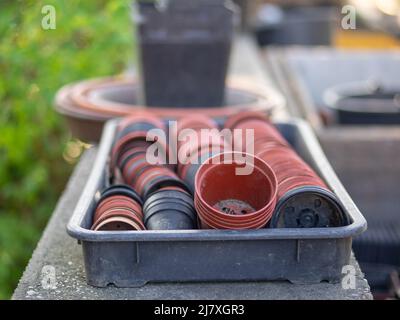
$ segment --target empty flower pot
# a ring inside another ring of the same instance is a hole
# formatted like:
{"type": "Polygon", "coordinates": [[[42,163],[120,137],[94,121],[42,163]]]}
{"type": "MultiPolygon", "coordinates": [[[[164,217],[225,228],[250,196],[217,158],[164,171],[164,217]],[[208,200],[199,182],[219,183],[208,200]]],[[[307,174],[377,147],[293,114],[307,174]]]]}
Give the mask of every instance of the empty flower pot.
{"type": "Polygon", "coordinates": [[[145,230],[145,227],[143,223],[142,202],[140,197],[134,190],[127,186],[123,185],[114,185],[104,190],[98,202],[94,213],[92,230],[99,231],[113,231],[136,230],[145,230]]]}
{"type": "Polygon", "coordinates": [[[270,225],[273,228],[315,228],[338,227],[345,226],[351,223],[344,210],[343,206],[337,198],[335,194],[325,188],[318,187],[313,182],[308,186],[302,182],[297,187],[291,188],[279,199],[272,219],[270,225]]]}
{"type": "Polygon", "coordinates": [[[254,229],[264,227],[271,217],[276,203],[277,187],[277,183],[275,175],[270,167],[263,161],[257,157],[247,154],[234,153],[225,153],[214,156],[201,165],[196,175],[195,182],[195,204],[200,220],[204,221],[206,225],[216,229],[254,229]],[[245,164],[249,170],[246,174],[239,175],[237,169],[244,167],[244,163],[239,160],[239,156],[246,160],[245,164]]]}
{"type": "Polygon", "coordinates": [[[138,35],[140,47],[141,82],[144,104],[151,106],[174,107],[197,107],[201,106],[214,107],[222,106],[224,99],[225,80],[227,72],[236,14],[234,5],[230,1],[222,0],[195,0],[191,1],[181,0],[174,0],[166,1],[164,7],[159,6],[157,1],[139,0],[134,8],[134,17],[138,26],[138,35]]]}
{"type": "Polygon", "coordinates": [[[103,125],[107,120],[117,117],[150,113],[163,118],[176,119],[195,114],[199,115],[206,114],[212,117],[222,118],[245,109],[269,112],[276,106],[281,106],[285,103],[280,94],[271,87],[267,87],[262,90],[255,90],[252,83],[247,83],[240,79],[228,79],[224,102],[220,107],[176,108],[147,107],[139,102],[139,84],[134,78],[119,76],[114,77],[85,80],[62,87],[57,93],[55,100],[55,109],[66,118],[73,134],[82,140],[93,142],[98,141],[101,135],[103,125]]]}
{"type": "Polygon", "coordinates": [[[184,189],[176,188],[174,189],[163,189],[152,193],[145,202],[143,209],[146,228],[150,230],[182,230],[195,229],[197,224],[197,217],[192,198],[184,189]]]}

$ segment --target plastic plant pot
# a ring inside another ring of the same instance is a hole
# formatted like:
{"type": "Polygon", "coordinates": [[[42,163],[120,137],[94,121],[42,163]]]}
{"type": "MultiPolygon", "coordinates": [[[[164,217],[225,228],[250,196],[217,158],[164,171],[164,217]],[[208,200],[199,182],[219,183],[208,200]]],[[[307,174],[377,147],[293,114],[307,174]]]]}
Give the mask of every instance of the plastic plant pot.
{"type": "Polygon", "coordinates": [[[93,229],[96,231],[125,231],[142,230],[140,225],[133,221],[133,220],[123,217],[112,217],[108,219],[103,221],[93,229]]]}
{"type": "Polygon", "coordinates": [[[213,215],[207,213],[206,209],[199,207],[198,209],[198,213],[200,220],[205,222],[208,226],[217,229],[233,229],[237,230],[244,229],[257,229],[261,228],[265,226],[265,220],[269,220],[272,216],[273,210],[270,210],[261,215],[252,221],[242,221],[233,223],[227,219],[223,220],[222,218],[218,217],[218,218],[213,215]]]}
{"type": "MultiPolygon", "coordinates": [[[[273,209],[267,211],[263,214],[251,221],[239,221],[233,222],[228,219],[224,219],[220,217],[218,217],[214,214],[210,214],[207,210],[200,205],[197,210],[200,220],[204,221],[207,225],[213,228],[218,229],[232,229],[236,230],[245,229],[258,229],[264,227],[266,223],[265,224],[266,219],[267,221],[272,217],[273,209]]],[[[248,209],[248,205],[246,203],[245,208],[248,209]]],[[[234,206],[240,208],[240,204],[239,206],[234,206]]]]}
{"type": "Polygon", "coordinates": [[[113,185],[103,190],[97,203],[93,218],[92,230],[144,230],[142,207],[142,201],[140,197],[133,189],[126,185],[113,185]]]}
{"type": "MultiPolygon", "coordinates": [[[[147,132],[132,132],[127,134],[120,139],[116,141],[111,154],[111,168],[115,168],[116,164],[120,162],[120,159],[124,153],[133,148],[134,144],[135,146],[137,141],[138,143],[146,140],[147,132]]],[[[165,159],[168,159],[169,151],[166,141],[157,140],[158,145],[160,146],[159,151],[163,153],[158,155],[159,159],[161,162],[165,159]]]]}
{"type": "Polygon", "coordinates": [[[241,111],[227,118],[224,123],[224,127],[232,130],[238,126],[241,123],[245,121],[257,120],[261,121],[265,123],[270,121],[268,116],[265,114],[261,112],[247,111],[241,111]]]}
{"type": "Polygon", "coordinates": [[[140,229],[143,230],[145,229],[143,222],[143,217],[138,214],[133,210],[131,210],[127,207],[115,207],[103,212],[95,222],[94,221],[93,229],[97,229],[95,228],[104,221],[110,219],[108,218],[117,217],[123,217],[127,219],[129,219],[133,221],[141,227],[140,229]]]}
{"type": "Polygon", "coordinates": [[[313,186],[303,186],[303,187],[292,189],[279,199],[270,226],[272,228],[320,228],[345,226],[350,224],[350,220],[346,214],[342,205],[334,194],[326,189],[313,186]]]}
{"type": "Polygon", "coordinates": [[[103,201],[96,209],[94,217],[94,221],[96,221],[107,211],[114,208],[127,208],[135,212],[139,218],[143,218],[140,205],[137,203],[133,203],[133,201],[128,201],[125,199],[121,199],[114,196],[107,199],[109,201],[103,201]]]}
{"type": "MultiPolygon", "coordinates": [[[[343,209],[338,205],[339,201],[335,197],[322,180],[301,158],[290,146],[273,125],[262,118],[262,116],[256,113],[249,112],[242,114],[238,114],[227,119],[225,126],[235,129],[240,129],[253,128],[255,137],[254,142],[254,148],[255,154],[269,164],[276,175],[278,186],[277,198],[280,205],[280,212],[275,213],[273,217],[278,216],[271,225],[273,227],[323,227],[342,226],[349,223],[343,209]],[[276,223],[279,219],[280,223],[276,223]]],[[[210,226],[213,226],[214,221],[208,217],[205,222],[210,226]]],[[[198,213],[202,218],[202,212],[198,213]]]]}
{"type": "Polygon", "coordinates": [[[193,158],[188,158],[188,164],[183,165],[178,167],[178,174],[180,177],[187,185],[190,189],[192,193],[194,193],[195,185],[195,176],[199,168],[202,163],[210,158],[215,155],[222,153],[225,150],[215,152],[211,149],[207,148],[206,150],[201,150],[197,153],[193,155],[193,158]]]}
{"type": "Polygon", "coordinates": [[[337,27],[339,14],[336,8],[331,6],[308,6],[302,7],[298,6],[290,7],[283,9],[279,7],[268,5],[265,9],[261,9],[259,18],[255,30],[257,40],[260,46],[273,45],[332,45],[334,32],[337,27]]]}
{"type": "Polygon", "coordinates": [[[140,150],[142,151],[128,152],[127,152],[122,155],[120,160],[118,164],[118,168],[119,168],[123,176],[127,177],[130,174],[128,174],[131,169],[133,165],[139,165],[142,163],[147,163],[146,158],[146,150],[140,150]]]}
{"type": "Polygon", "coordinates": [[[195,195],[195,202],[197,198],[198,206],[198,212],[200,217],[202,216],[206,217],[210,221],[217,223],[238,227],[245,225],[253,224],[257,224],[261,227],[260,223],[271,217],[274,209],[274,206],[268,209],[257,215],[251,215],[257,210],[248,203],[248,202],[236,199],[223,200],[219,202],[213,206],[214,211],[208,210],[201,202],[197,195],[195,195]],[[232,216],[233,216],[236,221],[232,222],[232,216]]]}
{"type": "Polygon", "coordinates": [[[146,201],[143,207],[144,217],[144,221],[147,229],[152,230],[182,230],[195,229],[197,224],[197,216],[192,198],[186,191],[181,189],[169,190],[159,190],[151,194],[146,201]]]}
{"type": "Polygon", "coordinates": [[[143,224],[143,216],[141,210],[141,208],[135,205],[133,207],[131,204],[121,201],[114,201],[114,203],[110,203],[103,206],[100,211],[96,210],[92,228],[93,230],[97,230],[99,226],[103,224],[104,221],[107,221],[112,218],[122,218],[127,219],[131,221],[140,227],[140,228],[136,230],[144,230],[145,228],[143,224]]]}
{"type": "Polygon", "coordinates": [[[136,79],[129,77],[111,77],[109,78],[103,78],[87,80],[73,85],[68,85],[60,89],[56,96],[56,106],[58,111],[62,113],[67,112],[72,116],[84,119],[90,118],[105,121],[111,118],[127,116],[133,114],[146,116],[150,113],[156,116],[164,118],[178,119],[195,114],[200,115],[206,114],[211,117],[222,118],[235,114],[239,111],[248,110],[260,111],[270,113],[274,107],[283,105],[284,101],[277,91],[269,87],[265,87],[261,90],[255,90],[253,82],[245,82],[240,79],[228,79],[228,86],[225,94],[226,98],[223,104],[218,108],[203,106],[196,108],[164,108],[156,106],[146,106],[139,103],[139,89],[136,79]]]}
{"type": "Polygon", "coordinates": [[[372,83],[368,82],[343,84],[327,90],[324,95],[324,101],[336,116],[336,122],[343,125],[396,125],[400,124],[400,88],[386,88],[376,83],[372,83]]]}
{"type": "Polygon", "coordinates": [[[275,107],[280,107],[284,105],[284,101],[281,95],[271,87],[267,87],[260,90],[255,90],[254,83],[244,81],[240,79],[229,78],[225,94],[225,100],[219,108],[212,107],[208,108],[204,106],[197,108],[161,108],[156,106],[148,107],[139,102],[139,87],[137,82],[134,78],[118,76],[114,77],[84,80],[80,82],[64,86],[57,93],[55,100],[55,109],[65,117],[74,136],[84,141],[95,142],[99,140],[104,123],[111,118],[142,114],[146,115],[150,113],[163,118],[178,119],[190,115],[207,115],[212,117],[223,118],[245,109],[262,111],[268,113],[275,107]]]}
{"type": "Polygon", "coordinates": [[[191,115],[178,120],[177,125],[178,132],[181,130],[189,128],[194,130],[201,129],[209,129],[218,128],[218,124],[211,118],[206,116],[196,115],[191,115]]]}
{"type": "Polygon", "coordinates": [[[140,173],[143,170],[148,167],[149,167],[149,164],[146,159],[146,155],[145,153],[141,153],[129,159],[120,169],[125,182],[129,185],[133,185],[136,178],[140,173]]]}
{"type": "Polygon", "coordinates": [[[185,203],[190,206],[194,208],[193,200],[191,195],[186,192],[185,190],[178,187],[174,187],[174,189],[169,188],[171,187],[167,187],[158,190],[150,195],[149,196],[143,206],[143,210],[147,210],[148,206],[159,201],[165,201],[165,199],[178,199],[181,203],[185,203]]]}
{"type": "MultiPolygon", "coordinates": [[[[230,222],[229,228],[236,229],[235,226],[241,229],[241,224],[248,222],[254,222],[261,215],[265,215],[265,219],[258,223],[242,229],[263,227],[268,221],[271,216],[265,213],[272,212],[276,203],[277,187],[277,183],[275,175],[272,170],[265,162],[258,158],[248,154],[234,153],[225,153],[214,156],[200,166],[195,178],[195,203],[196,209],[204,215],[217,218],[221,217],[230,222]],[[243,164],[236,160],[238,156],[246,156],[247,165],[251,167],[251,174],[241,175],[237,174],[236,169],[243,168],[243,164]],[[241,207],[240,203],[245,208],[252,207],[255,211],[248,213],[237,212],[237,208],[241,207]],[[227,210],[221,210],[220,205],[223,201],[227,210]],[[235,204],[230,206],[229,202],[235,204]],[[229,159],[233,159],[229,164],[229,159]]],[[[223,222],[218,226],[214,225],[213,228],[225,228],[223,222]]],[[[206,222],[207,226],[211,224],[206,222]]]]}
{"type": "Polygon", "coordinates": [[[188,230],[195,229],[195,226],[192,220],[188,215],[177,210],[171,209],[166,209],[155,213],[151,215],[148,219],[146,223],[146,228],[149,230],[188,230]]]}
{"type": "Polygon", "coordinates": [[[173,0],[166,2],[166,6],[161,10],[155,1],[139,0],[133,8],[135,21],[138,25],[137,29],[140,47],[141,82],[143,100],[146,105],[168,107],[197,107],[201,106],[216,107],[221,106],[224,99],[225,79],[227,73],[236,14],[233,4],[229,1],[221,0],[208,1],[204,0],[199,1],[173,0]]]}
{"type": "Polygon", "coordinates": [[[190,193],[190,188],[186,185],[184,181],[183,181],[177,177],[162,176],[154,179],[146,185],[144,186],[143,191],[143,195],[144,199],[147,199],[149,195],[160,189],[171,187],[173,187],[180,188],[185,190],[185,192],[190,193]]]}
{"type": "Polygon", "coordinates": [[[137,202],[141,205],[143,204],[141,197],[129,186],[127,185],[112,185],[102,191],[101,196],[99,200],[99,202],[108,197],[116,195],[126,196],[132,199],[137,202]]]}

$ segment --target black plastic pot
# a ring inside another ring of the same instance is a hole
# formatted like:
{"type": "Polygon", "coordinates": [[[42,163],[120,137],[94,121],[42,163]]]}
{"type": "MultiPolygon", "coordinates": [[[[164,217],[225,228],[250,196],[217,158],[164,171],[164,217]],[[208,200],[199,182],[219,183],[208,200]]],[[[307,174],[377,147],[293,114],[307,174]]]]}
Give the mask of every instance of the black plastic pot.
{"type": "Polygon", "coordinates": [[[163,1],[166,7],[160,8],[157,1],[139,0],[134,8],[134,19],[138,26],[138,35],[140,47],[141,83],[143,104],[150,106],[173,107],[212,107],[222,106],[224,99],[225,80],[227,72],[236,14],[235,6],[230,1],[220,0],[175,0],[163,1]]]}
{"type": "Polygon", "coordinates": [[[320,187],[309,186],[307,187],[302,187],[289,191],[284,196],[279,199],[272,218],[270,227],[275,228],[315,228],[338,227],[349,225],[350,221],[342,205],[333,193],[320,187]]]}
{"type": "Polygon", "coordinates": [[[338,15],[335,8],[327,6],[315,7],[292,7],[285,9],[275,6],[267,5],[267,8],[259,19],[255,32],[258,43],[262,46],[271,45],[331,45],[334,31],[338,21],[338,15]]]}
{"type": "Polygon", "coordinates": [[[177,188],[174,190],[160,190],[150,195],[143,206],[144,218],[144,222],[148,230],[185,230],[196,229],[197,225],[197,217],[192,198],[188,193],[177,188]]]}
{"type": "Polygon", "coordinates": [[[341,124],[347,124],[370,125],[376,124],[385,125],[393,125],[400,124],[400,88],[386,88],[378,84],[366,81],[362,83],[352,83],[340,85],[334,88],[327,90],[324,96],[326,104],[333,110],[336,117],[336,121],[341,124]]]}

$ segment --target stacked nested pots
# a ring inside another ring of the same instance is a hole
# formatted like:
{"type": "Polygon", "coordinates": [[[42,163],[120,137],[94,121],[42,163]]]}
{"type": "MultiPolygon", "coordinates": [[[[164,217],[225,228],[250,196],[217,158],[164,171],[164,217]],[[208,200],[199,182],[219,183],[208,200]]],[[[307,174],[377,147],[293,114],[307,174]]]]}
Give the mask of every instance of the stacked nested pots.
{"type": "Polygon", "coordinates": [[[254,138],[247,142],[244,134],[240,135],[241,143],[234,142],[235,146],[253,150],[255,154],[270,165],[277,178],[278,186],[278,203],[271,226],[278,227],[319,227],[338,226],[346,224],[347,216],[343,211],[336,197],[316,173],[292,148],[275,127],[263,114],[251,112],[244,112],[228,118],[225,124],[225,128],[244,130],[249,129],[254,130],[254,138]]]}
{"type": "Polygon", "coordinates": [[[123,180],[127,185],[131,186],[144,201],[142,218],[145,226],[148,230],[192,229],[196,227],[197,218],[193,203],[187,186],[178,176],[175,171],[175,166],[169,164],[169,157],[171,152],[166,142],[166,127],[163,121],[151,115],[141,114],[142,115],[128,117],[121,121],[119,125],[111,155],[111,170],[123,180]]]}
{"type": "Polygon", "coordinates": [[[201,165],[196,175],[195,184],[195,204],[200,221],[202,229],[231,229],[235,230],[244,229],[258,229],[264,227],[271,218],[276,204],[277,183],[276,178],[272,170],[264,161],[259,158],[249,154],[231,152],[229,153],[224,153],[214,156],[201,165]],[[240,168],[244,169],[247,166],[250,171],[240,174],[240,168]]]}
{"type": "Polygon", "coordinates": [[[113,185],[113,186],[106,188],[102,193],[95,210],[94,214],[92,230],[99,231],[105,231],[116,230],[120,231],[127,230],[146,230],[143,222],[142,201],[139,195],[131,188],[125,185],[113,185]]]}
{"type": "Polygon", "coordinates": [[[120,123],[112,152],[111,164],[113,170],[118,169],[122,176],[124,182],[129,185],[146,201],[149,195],[154,192],[163,187],[175,186],[187,189],[186,185],[182,181],[177,175],[174,170],[174,166],[168,164],[169,152],[169,148],[165,139],[166,126],[160,119],[149,115],[145,116],[141,116],[134,116],[127,118],[120,123]],[[154,152],[150,152],[149,148],[153,148],[154,152]]]}
{"type": "Polygon", "coordinates": [[[195,189],[195,176],[201,164],[209,158],[226,150],[231,150],[231,145],[219,132],[218,124],[211,118],[204,116],[194,116],[190,117],[186,117],[178,121],[176,130],[174,134],[176,138],[178,151],[177,153],[178,161],[177,171],[179,176],[187,183],[193,194],[195,189]]]}
{"type": "Polygon", "coordinates": [[[221,132],[214,120],[205,116],[195,116],[182,118],[170,131],[171,138],[176,139],[175,150],[167,144],[167,130],[165,122],[153,115],[143,114],[129,117],[120,121],[110,157],[110,168],[115,181],[122,181],[124,185],[114,185],[103,191],[94,213],[92,230],[184,230],[200,228],[207,229],[257,229],[269,226],[274,227],[330,227],[348,224],[347,217],[339,201],[317,174],[296,152],[264,114],[250,111],[240,113],[227,119],[223,128],[230,130],[228,136],[221,132]],[[178,160],[177,165],[171,163],[171,159],[178,160]]]}
{"type": "Polygon", "coordinates": [[[146,227],[150,230],[178,230],[197,229],[197,216],[193,201],[192,195],[182,188],[178,187],[164,187],[151,194],[146,201],[143,207],[144,215],[144,220],[146,227]]]}

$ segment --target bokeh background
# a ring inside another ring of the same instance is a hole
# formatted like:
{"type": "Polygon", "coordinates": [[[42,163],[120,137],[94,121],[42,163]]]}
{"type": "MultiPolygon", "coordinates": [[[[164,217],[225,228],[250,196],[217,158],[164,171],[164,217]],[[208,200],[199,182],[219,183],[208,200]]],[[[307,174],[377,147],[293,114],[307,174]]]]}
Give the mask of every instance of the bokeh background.
{"type": "Polygon", "coordinates": [[[86,145],[71,138],[60,116],[53,111],[53,100],[55,92],[63,85],[76,80],[122,72],[134,58],[135,54],[132,28],[129,15],[130,0],[0,0],[0,7],[0,266],[0,299],[5,299],[10,297],[31,255],[73,167],[86,145]],[[43,30],[41,24],[43,16],[41,10],[44,5],[53,5],[56,10],[56,30],[43,30]]]}

